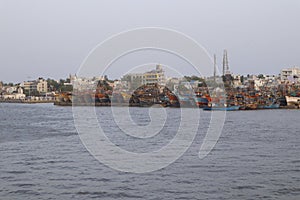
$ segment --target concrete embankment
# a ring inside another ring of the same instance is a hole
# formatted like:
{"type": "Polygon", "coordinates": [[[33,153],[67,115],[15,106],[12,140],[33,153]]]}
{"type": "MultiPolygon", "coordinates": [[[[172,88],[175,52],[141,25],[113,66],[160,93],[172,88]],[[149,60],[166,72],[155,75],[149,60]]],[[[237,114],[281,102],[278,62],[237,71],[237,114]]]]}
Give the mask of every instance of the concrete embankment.
{"type": "MultiPolygon", "coordinates": [[[[60,102],[56,101],[55,100],[54,105],[59,106],[92,106],[103,107],[108,106],[108,107],[112,106],[123,107],[129,107],[127,106],[134,107],[147,107],[147,105],[143,105],[136,103],[135,104],[131,103],[132,104],[124,103],[114,103],[112,104],[108,102],[104,102],[88,103],[76,103],[72,104],[72,102],[60,102]]],[[[149,106],[151,106],[150,104],[149,106]]]]}
{"type": "Polygon", "coordinates": [[[53,103],[56,101],[52,100],[29,100],[13,99],[0,99],[0,103],[22,103],[29,104],[44,103],[53,103]]]}

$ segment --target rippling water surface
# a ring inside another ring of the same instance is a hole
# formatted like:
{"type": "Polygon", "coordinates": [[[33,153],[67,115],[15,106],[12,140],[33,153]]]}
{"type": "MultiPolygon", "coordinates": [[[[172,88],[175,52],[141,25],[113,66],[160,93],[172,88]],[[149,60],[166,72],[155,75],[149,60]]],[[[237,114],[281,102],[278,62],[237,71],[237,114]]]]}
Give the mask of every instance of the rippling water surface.
{"type": "MultiPolygon", "coordinates": [[[[185,154],[174,163],[163,169],[151,173],[137,174],[116,171],[100,163],[91,156],[80,140],[74,125],[71,107],[56,107],[50,104],[27,105],[23,104],[0,104],[0,199],[136,199],[285,199],[300,199],[300,150],[299,143],[300,135],[300,110],[278,110],[227,112],[226,121],[222,134],[213,151],[203,160],[198,159],[198,152],[210,119],[210,112],[201,112],[201,124],[194,142],[185,154]]],[[[166,121],[166,129],[156,136],[156,140],[134,140],[122,134],[110,117],[110,108],[96,108],[97,115],[100,123],[104,128],[109,139],[119,146],[130,151],[143,152],[152,151],[165,145],[173,137],[178,124],[176,117],[179,109],[167,109],[168,114],[174,117],[166,121]]],[[[148,110],[144,108],[131,108],[132,118],[137,124],[147,124],[149,120],[148,110]]]]}

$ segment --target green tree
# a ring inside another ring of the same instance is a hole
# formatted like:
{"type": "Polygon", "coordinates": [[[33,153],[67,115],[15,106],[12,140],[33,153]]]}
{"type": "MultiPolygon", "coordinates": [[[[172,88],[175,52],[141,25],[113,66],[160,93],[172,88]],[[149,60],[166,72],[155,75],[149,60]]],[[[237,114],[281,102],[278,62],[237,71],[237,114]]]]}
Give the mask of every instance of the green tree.
{"type": "Polygon", "coordinates": [[[64,86],[60,86],[59,91],[64,92],[72,92],[73,90],[73,86],[71,85],[62,85],[64,86]]]}
{"type": "Polygon", "coordinates": [[[241,83],[244,84],[244,77],[243,74],[240,78],[241,83]]]}
{"type": "Polygon", "coordinates": [[[49,91],[58,91],[60,86],[60,84],[56,81],[52,79],[48,78],[47,81],[49,91]]]}
{"type": "Polygon", "coordinates": [[[264,75],[263,74],[259,74],[258,77],[260,79],[264,79],[264,75]]]}

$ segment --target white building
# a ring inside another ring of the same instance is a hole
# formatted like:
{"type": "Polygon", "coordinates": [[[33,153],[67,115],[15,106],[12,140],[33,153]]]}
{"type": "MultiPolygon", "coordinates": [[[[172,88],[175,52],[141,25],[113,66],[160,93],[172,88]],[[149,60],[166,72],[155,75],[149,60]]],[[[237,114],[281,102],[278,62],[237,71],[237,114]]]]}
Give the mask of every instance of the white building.
{"type": "Polygon", "coordinates": [[[17,92],[18,88],[15,86],[10,86],[12,87],[7,87],[6,89],[6,93],[11,94],[17,92]]]}
{"type": "Polygon", "coordinates": [[[21,84],[21,87],[25,88],[23,89],[31,92],[37,91],[41,93],[47,93],[48,91],[48,86],[47,81],[42,78],[39,78],[39,79],[32,81],[26,81],[21,84]]]}
{"type": "Polygon", "coordinates": [[[166,78],[164,72],[164,71],[161,65],[156,65],[156,68],[153,70],[143,73],[135,73],[125,74],[127,75],[123,76],[122,81],[127,81],[128,83],[128,87],[131,88],[135,88],[139,87],[143,85],[157,83],[160,85],[165,85],[166,83],[166,78]]]}
{"type": "Polygon", "coordinates": [[[294,67],[290,68],[286,68],[281,70],[281,81],[285,81],[296,82],[299,80],[300,74],[300,68],[298,67],[294,67]]]}
{"type": "Polygon", "coordinates": [[[47,93],[48,91],[48,85],[46,80],[42,79],[38,79],[37,82],[37,91],[43,93],[47,93]]]}
{"type": "Polygon", "coordinates": [[[24,90],[31,91],[36,91],[37,89],[35,81],[26,81],[22,83],[21,82],[21,87],[25,88],[24,89],[24,90]]]}
{"type": "Polygon", "coordinates": [[[5,99],[17,99],[24,100],[26,96],[25,94],[13,93],[15,94],[8,94],[2,95],[2,98],[5,99]]]}
{"type": "Polygon", "coordinates": [[[148,84],[157,83],[161,85],[165,85],[166,84],[166,80],[165,76],[164,71],[161,65],[156,65],[156,68],[153,70],[143,73],[136,73],[126,74],[123,78],[123,79],[132,83],[137,82],[135,83],[139,82],[143,85],[148,84]]]}
{"type": "Polygon", "coordinates": [[[240,75],[237,75],[233,76],[233,86],[236,87],[241,87],[242,85],[241,76],[240,75]]]}
{"type": "Polygon", "coordinates": [[[164,73],[164,71],[161,65],[156,65],[156,69],[148,72],[144,73],[142,77],[142,84],[148,84],[157,83],[161,85],[165,85],[166,83],[166,79],[164,73]]]}
{"type": "Polygon", "coordinates": [[[24,100],[26,96],[27,95],[23,94],[23,89],[21,87],[17,87],[16,86],[12,87],[8,87],[6,90],[6,93],[1,96],[2,99],[19,99],[24,100]]]}

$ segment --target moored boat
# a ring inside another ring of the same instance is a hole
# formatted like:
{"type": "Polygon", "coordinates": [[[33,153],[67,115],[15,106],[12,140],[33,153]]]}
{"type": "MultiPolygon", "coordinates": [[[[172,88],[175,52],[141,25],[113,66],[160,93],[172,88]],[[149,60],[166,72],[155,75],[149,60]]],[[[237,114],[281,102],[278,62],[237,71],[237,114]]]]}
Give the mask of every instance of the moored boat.
{"type": "Polygon", "coordinates": [[[258,105],[253,103],[250,103],[245,105],[245,110],[254,110],[258,109],[258,105]]]}
{"type": "Polygon", "coordinates": [[[259,105],[258,108],[261,109],[277,109],[281,106],[280,105],[279,103],[271,103],[273,104],[265,105],[259,105]]]}
{"type": "Polygon", "coordinates": [[[201,97],[197,96],[193,98],[195,99],[194,100],[196,104],[199,108],[202,108],[208,106],[209,101],[208,100],[206,97],[201,97]]]}
{"type": "Polygon", "coordinates": [[[188,96],[184,96],[177,94],[177,97],[179,101],[180,107],[190,107],[194,105],[195,105],[194,99],[193,99],[188,96]]]}
{"type": "Polygon", "coordinates": [[[288,106],[295,105],[300,105],[300,97],[285,96],[286,100],[288,106]]]}
{"type": "Polygon", "coordinates": [[[207,106],[203,108],[203,110],[212,111],[234,111],[239,110],[240,106],[234,106],[220,107],[216,106],[218,107],[210,106],[212,107],[207,106]]]}

